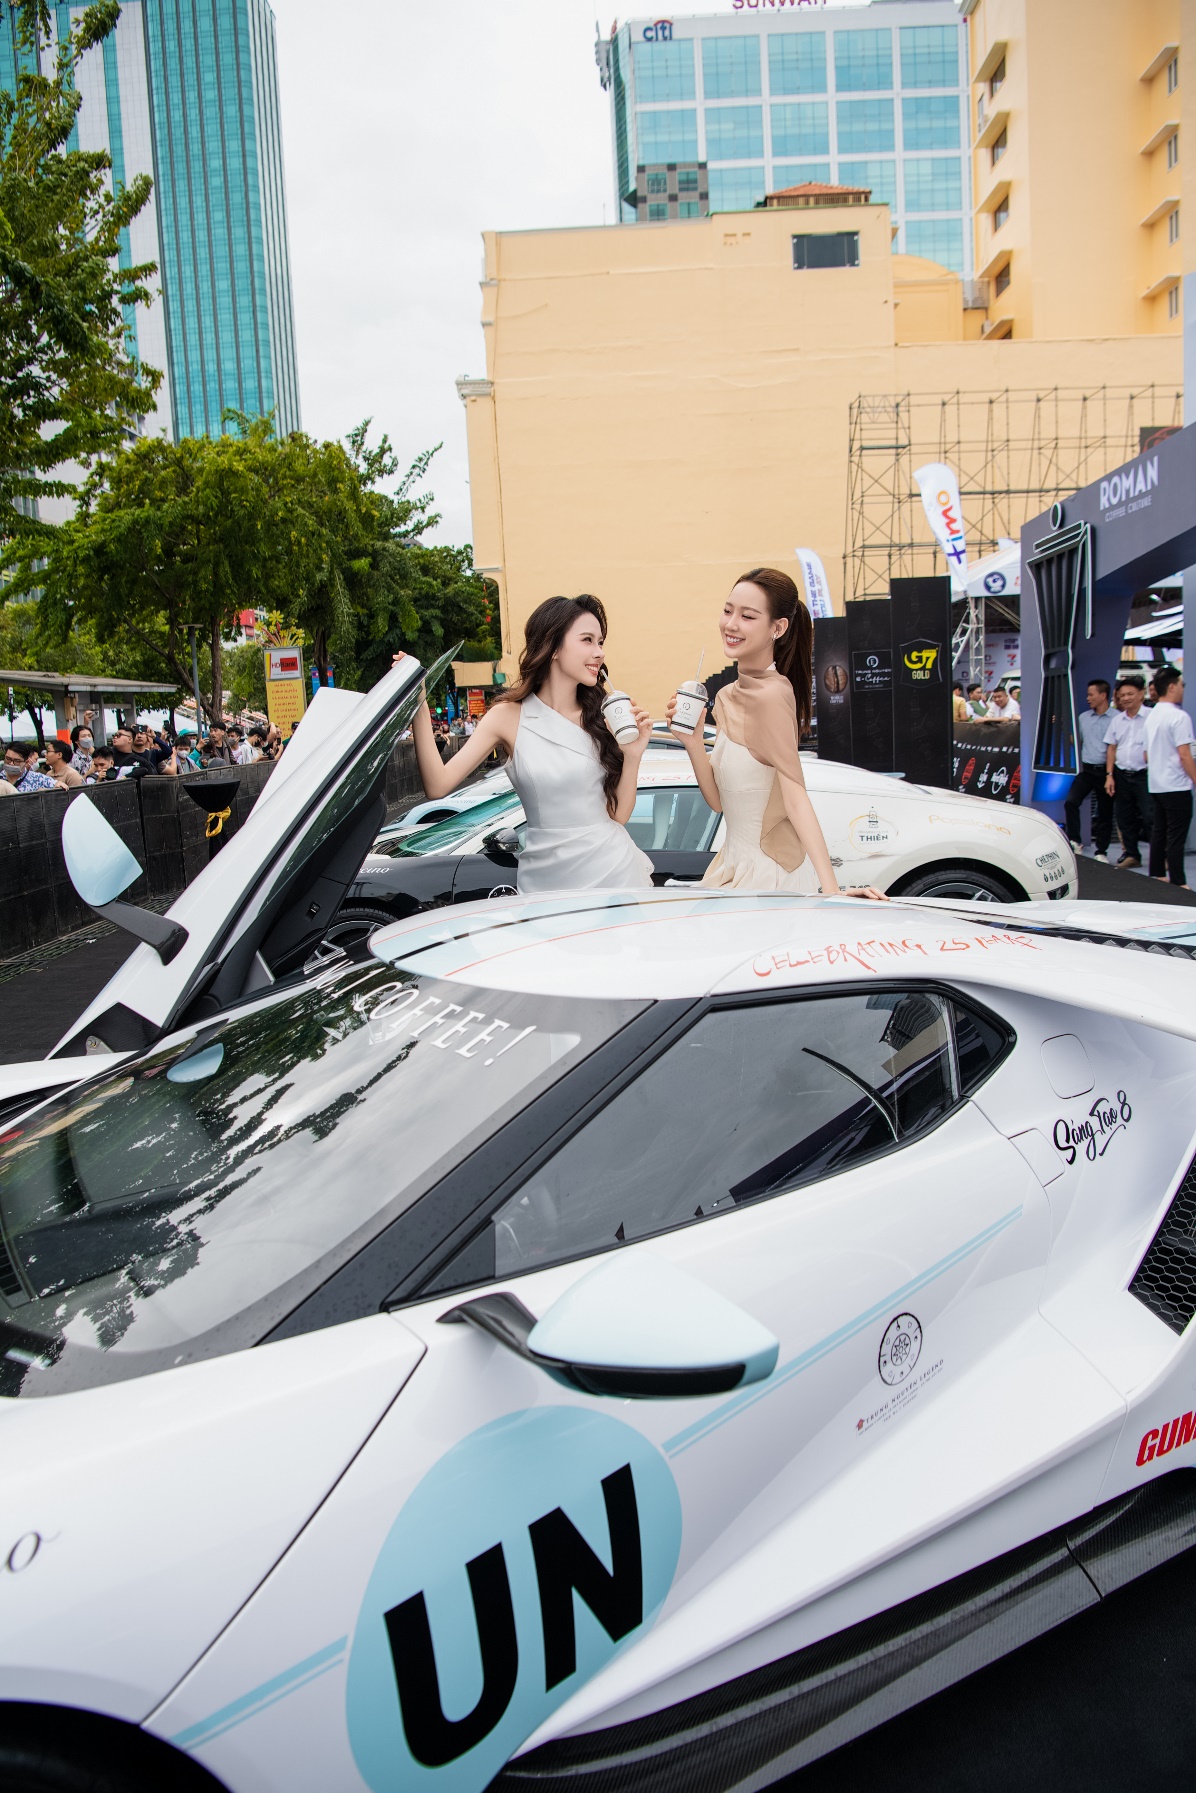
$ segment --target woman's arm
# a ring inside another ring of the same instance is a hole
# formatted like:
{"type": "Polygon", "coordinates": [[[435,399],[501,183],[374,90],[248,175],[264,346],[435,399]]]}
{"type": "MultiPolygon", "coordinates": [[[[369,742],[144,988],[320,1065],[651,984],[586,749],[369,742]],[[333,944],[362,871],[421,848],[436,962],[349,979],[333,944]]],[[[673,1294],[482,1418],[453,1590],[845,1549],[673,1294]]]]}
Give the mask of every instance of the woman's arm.
{"type": "Polygon", "coordinates": [[[478,722],[472,735],[466,738],[458,752],[446,761],[442,761],[435,742],[429,709],[425,700],[413,718],[412,731],[421,781],[427,796],[433,799],[445,797],[461,785],[468,776],[479,767],[493,750],[501,744],[510,749],[519,714],[514,704],[495,705],[478,722]]]}
{"type": "Polygon", "coordinates": [[[633,710],[639,729],[639,738],[623,747],[623,770],[616,794],[616,806],[614,820],[626,825],[632,815],[637,795],[638,777],[643,754],[651,735],[651,716],[633,703],[633,710]]]}
{"type": "MultiPolygon", "coordinates": [[[[710,808],[718,814],[722,811],[721,798],[705,742],[704,733],[707,712],[703,710],[702,716],[691,735],[674,735],[674,739],[680,740],[688,753],[701,794],[710,808]]],[[[675,694],[666,705],[666,719],[671,725],[677,700],[675,694]]]]}
{"type": "Polygon", "coordinates": [[[805,786],[778,773],[786,813],[818,877],[823,895],[843,894],[881,901],[888,900],[870,885],[844,892],[839,885],[816,813],[805,786]]]}
{"type": "MultiPolygon", "coordinates": [[[[413,719],[412,733],[420,776],[427,797],[433,799],[445,797],[457,788],[499,744],[512,748],[519,715],[514,705],[506,704],[493,706],[480,721],[457,753],[446,762],[442,761],[435,742],[430,713],[425,697],[413,719]]],[[[392,665],[397,665],[407,657],[404,652],[393,655],[392,665]]]]}

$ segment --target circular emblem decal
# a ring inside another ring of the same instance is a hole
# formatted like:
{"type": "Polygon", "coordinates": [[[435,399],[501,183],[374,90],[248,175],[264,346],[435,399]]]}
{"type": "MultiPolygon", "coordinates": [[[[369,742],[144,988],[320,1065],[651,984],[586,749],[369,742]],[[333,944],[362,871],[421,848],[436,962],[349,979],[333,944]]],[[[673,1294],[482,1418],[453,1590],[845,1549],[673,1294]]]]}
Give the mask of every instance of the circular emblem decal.
{"type": "Polygon", "coordinates": [[[985,576],[984,583],[986,594],[997,595],[1005,591],[1007,582],[1004,574],[998,571],[992,571],[985,576]]]}
{"type": "Polygon", "coordinates": [[[878,1369],[882,1380],[889,1386],[900,1384],[911,1373],[919,1358],[922,1342],[922,1331],[919,1321],[912,1314],[902,1313],[889,1324],[882,1340],[878,1358],[878,1369]]]}
{"type": "Polygon", "coordinates": [[[494,886],[488,893],[487,900],[505,899],[517,896],[517,891],[514,886],[507,884],[494,886]]]}

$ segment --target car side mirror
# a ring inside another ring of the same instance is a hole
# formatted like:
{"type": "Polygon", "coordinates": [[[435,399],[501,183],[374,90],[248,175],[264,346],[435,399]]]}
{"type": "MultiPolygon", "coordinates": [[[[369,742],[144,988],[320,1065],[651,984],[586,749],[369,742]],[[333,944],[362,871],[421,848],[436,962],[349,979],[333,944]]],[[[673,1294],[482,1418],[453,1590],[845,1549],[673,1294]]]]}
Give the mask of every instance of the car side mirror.
{"type": "Polygon", "coordinates": [[[187,931],[179,924],[133,905],[115,899],[141,876],[141,867],[133,854],[85,793],[80,793],[71,800],[63,820],[61,840],[70,881],[83,902],[117,926],[154,947],[163,963],[171,962],[188,938],[187,931]]]}
{"type": "Polygon", "coordinates": [[[522,844],[518,833],[514,828],[497,829],[483,838],[482,847],[484,854],[494,862],[506,866],[516,866],[522,849],[522,844]]]}
{"type": "Polygon", "coordinates": [[[674,1398],[725,1393],[767,1378],[776,1366],[779,1343],[757,1320],[684,1270],[644,1250],[611,1256],[579,1279],[537,1320],[514,1294],[504,1291],[478,1296],[440,1316],[444,1323],[468,1323],[562,1382],[589,1394],[628,1398],[674,1398]]]}

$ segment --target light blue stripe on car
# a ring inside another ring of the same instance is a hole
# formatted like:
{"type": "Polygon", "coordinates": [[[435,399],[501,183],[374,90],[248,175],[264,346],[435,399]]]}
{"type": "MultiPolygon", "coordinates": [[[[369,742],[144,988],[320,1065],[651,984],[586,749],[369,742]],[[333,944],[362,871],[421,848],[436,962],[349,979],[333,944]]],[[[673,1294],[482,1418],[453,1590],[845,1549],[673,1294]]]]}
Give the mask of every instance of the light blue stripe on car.
{"type": "Polygon", "coordinates": [[[1020,1205],[914,1278],[887,1294],[878,1302],[776,1369],[769,1379],[731,1397],[705,1416],[664,1442],[662,1449],[670,1456],[679,1455],[727,1423],[747,1407],[762,1399],[886,1315],[891,1315],[900,1302],[910,1297],[983,1248],[1022,1216],[1023,1209],[1020,1205]]]}
{"type": "Polygon", "coordinates": [[[184,1749],[210,1741],[337,1666],[343,1661],[349,1641],[346,1636],[316,1652],[203,1719],[168,1739],[173,1744],[184,1749]]]}

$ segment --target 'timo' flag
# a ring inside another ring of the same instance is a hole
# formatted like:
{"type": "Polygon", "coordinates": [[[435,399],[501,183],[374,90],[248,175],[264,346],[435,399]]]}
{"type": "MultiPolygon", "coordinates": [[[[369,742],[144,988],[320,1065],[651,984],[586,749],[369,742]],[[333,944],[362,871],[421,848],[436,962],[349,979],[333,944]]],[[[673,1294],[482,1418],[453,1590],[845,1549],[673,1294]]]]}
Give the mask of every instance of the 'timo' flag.
{"type": "Polygon", "coordinates": [[[816,619],[829,617],[834,614],[829,592],[829,587],[824,567],[818,554],[811,549],[798,547],[795,552],[802,569],[808,605],[812,617],[816,619]]]}
{"type": "Polygon", "coordinates": [[[952,468],[944,463],[929,463],[914,471],[924,509],[933,532],[947,560],[953,585],[961,589],[966,586],[968,561],[958,480],[952,468]]]}

